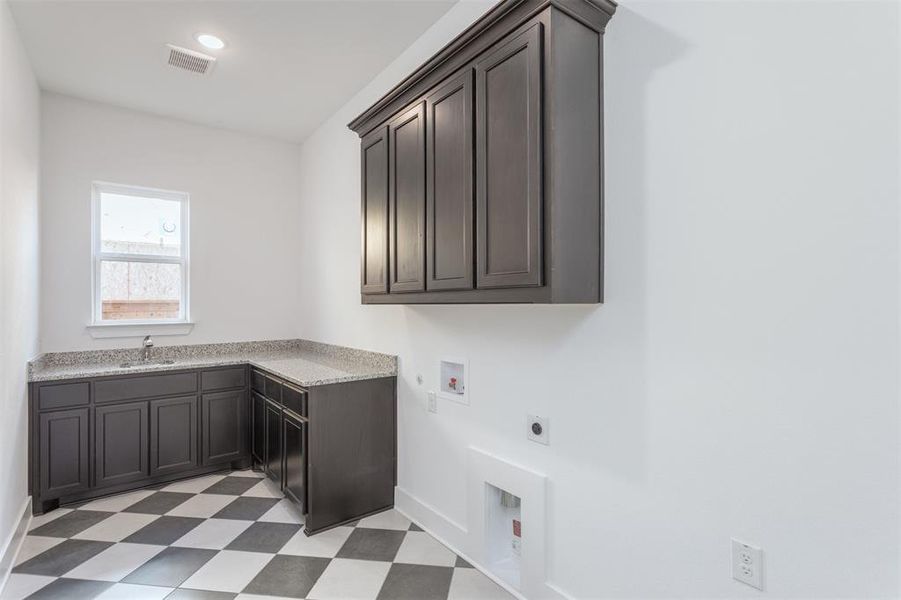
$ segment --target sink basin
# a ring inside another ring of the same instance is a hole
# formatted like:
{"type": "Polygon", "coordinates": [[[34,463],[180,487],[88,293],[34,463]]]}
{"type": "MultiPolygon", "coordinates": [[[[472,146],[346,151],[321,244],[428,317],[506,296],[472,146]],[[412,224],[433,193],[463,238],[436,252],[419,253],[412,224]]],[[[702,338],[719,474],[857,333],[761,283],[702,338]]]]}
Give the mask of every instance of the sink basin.
{"type": "Polygon", "coordinates": [[[172,365],[176,361],[169,359],[166,360],[147,361],[143,361],[125,362],[119,364],[120,368],[130,368],[140,366],[149,366],[172,365]]]}

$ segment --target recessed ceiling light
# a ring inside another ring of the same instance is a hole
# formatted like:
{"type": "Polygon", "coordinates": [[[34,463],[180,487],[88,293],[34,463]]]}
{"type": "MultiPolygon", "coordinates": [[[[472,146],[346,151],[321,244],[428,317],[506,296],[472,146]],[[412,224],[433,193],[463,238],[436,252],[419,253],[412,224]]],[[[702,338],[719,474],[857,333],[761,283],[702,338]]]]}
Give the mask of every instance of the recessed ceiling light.
{"type": "Polygon", "coordinates": [[[220,38],[211,34],[198,34],[195,39],[201,44],[207,48],[217,50],[225,47],[225,42],[220,38]]]}

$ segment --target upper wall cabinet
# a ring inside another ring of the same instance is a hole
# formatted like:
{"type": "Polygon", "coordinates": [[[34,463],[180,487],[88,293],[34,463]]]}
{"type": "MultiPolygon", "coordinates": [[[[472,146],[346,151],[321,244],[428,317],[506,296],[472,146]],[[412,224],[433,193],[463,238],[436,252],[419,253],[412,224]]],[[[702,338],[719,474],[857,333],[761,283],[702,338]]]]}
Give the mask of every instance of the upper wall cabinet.
{"type": "Polygon", "coordinates": [[[604,29],[617,6],[609,0],[504,0],[348,125],[361,136],[362,218],[361,294],[363,303],[600,303],[603,298],[603,119],[602,42],[604,29]]]}

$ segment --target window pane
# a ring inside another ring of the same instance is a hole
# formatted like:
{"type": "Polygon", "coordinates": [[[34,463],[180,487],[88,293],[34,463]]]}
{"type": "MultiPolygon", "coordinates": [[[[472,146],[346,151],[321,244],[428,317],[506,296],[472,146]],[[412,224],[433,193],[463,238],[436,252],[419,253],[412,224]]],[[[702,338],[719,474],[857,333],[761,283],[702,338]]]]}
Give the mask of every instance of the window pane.
{"type": "Polygon", "coordinates": [[[101,252],[129,253],[153,255],[179,256],[181,252],[180,246],[181,234],[181,203],[177,201],[101,192],[100,197],[100,206],[101,252]]]}
{"type": "Polygon", "coordinates": [[[181,265],[177,264],[112,261],[101,261],[100,282],[102,306],[102,320],[134,320],[175,319],[179,318],[181,298],[181,265]]]}

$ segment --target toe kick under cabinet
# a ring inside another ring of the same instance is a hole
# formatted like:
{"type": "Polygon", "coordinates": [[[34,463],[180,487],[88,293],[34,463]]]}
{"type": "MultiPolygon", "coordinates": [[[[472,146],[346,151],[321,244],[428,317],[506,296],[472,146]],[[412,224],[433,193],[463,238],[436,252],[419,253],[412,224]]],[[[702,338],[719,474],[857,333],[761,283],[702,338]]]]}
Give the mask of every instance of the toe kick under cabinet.
{"type": "Polygon", "coordinates": [[[255,468],[261,471],[305,515],[306,533],[314,533],[392,506],[396,479],[395,377],[388,377],[303,388],[254,366],[234,366],[29,383],[29,485],[34,515],[67,504],[227,469],[255,468]]]}
{"type": "Polygon", "coordinates": [[[617,5],[609,0],[504,0],[348,125],[361,137],[361,297],[363,303],[600,303],[603,299],[603,32],[617,5]]]}

